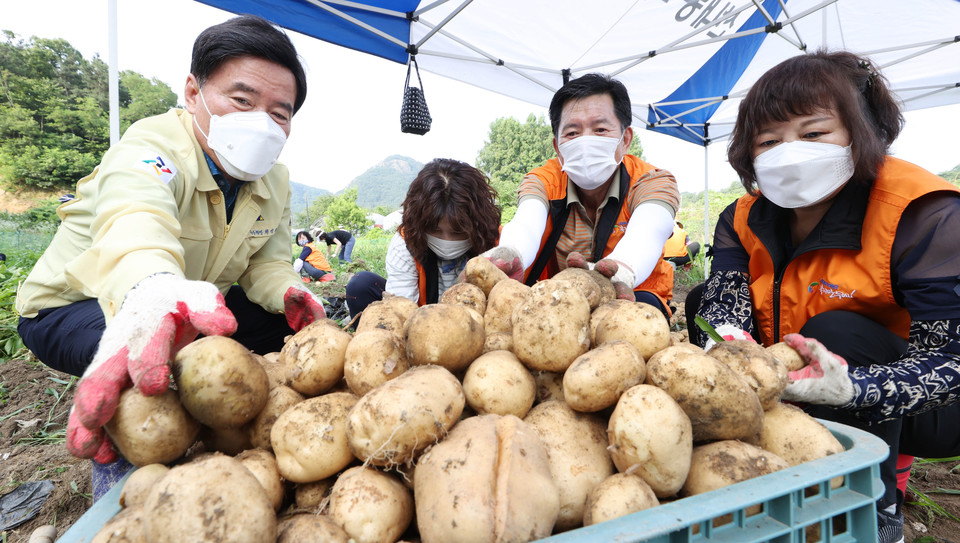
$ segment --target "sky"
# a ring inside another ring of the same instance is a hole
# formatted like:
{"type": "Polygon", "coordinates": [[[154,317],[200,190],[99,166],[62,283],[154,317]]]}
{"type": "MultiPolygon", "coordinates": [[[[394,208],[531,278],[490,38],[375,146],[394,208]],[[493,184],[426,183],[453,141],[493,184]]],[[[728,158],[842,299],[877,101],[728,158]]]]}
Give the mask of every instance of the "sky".
{"type": "MultiPolygon", "coordinates": [[[[303,60],[308,78],[307,100],[293,120],[292,133],[279,159],[289,167],[292,181],[336,192],[388,155],[406,155],[424,163],[436,158],[453,158],[473,164],[489,133],[489,125],[499,117],[513,117],[524,122],[529,114],[547,117],[546,109],[421,70],[424,92],[433,120],[431,131],[422,136],[400,133],[399,120],[406,66],[287,31],[303,60]]],[[[117,0],[118,40],[117,62],[120,70],[131,70],[166,83],[183,103],[183,89],[189,69],[192,43],[201,30],[235,15],[192,0],[149,2],[138,0],[117,0]]],[[[96,54],[109,62],[108,0],[0,0],[0,30],[9,30],[28,40],[31,36],[65,39],[89,60],[96,54]]],[[[674,174],[682,192],[700,192],[709,178],[709,189],[723,189],[738,179],[725,160],[725,145],[722,141],[707,148],[635,127],[647,161],[674,174]]],[[[936,173],[951,169],[960,162],[960,147],[955,127],[960,126],[960,104],[905,113],[906,127],[892,149],[893,154],[936,173]]]]}

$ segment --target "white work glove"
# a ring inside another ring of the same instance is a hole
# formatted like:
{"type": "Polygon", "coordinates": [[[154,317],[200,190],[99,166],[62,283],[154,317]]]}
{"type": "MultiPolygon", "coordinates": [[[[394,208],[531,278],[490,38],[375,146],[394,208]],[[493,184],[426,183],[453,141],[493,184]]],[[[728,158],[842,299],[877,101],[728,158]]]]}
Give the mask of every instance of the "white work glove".
{"type": "MultiPolygon", "coordinates": [[[[714,330],[726,341],[739,340],[746,340],[756,343],[756,340],[748,333],[735,326],[727,324],[717,326],[714,330]]],[[[717,342],[708,336],[704,345],[704,351],[709,352],[711,348],[715,346],[717,342]]]]}
{"type": "Polygon", "coordinates": [[[510,278],[522,282],[525,268],[520,255],[516,249],[508,246],[496,246],[484,252],[479,255],[486,258],[510,278]]]}
{"type": "Polygon", "coordinates": [[[609,279],[610,279],[617,293],[617,298],[632,301],[636,300],[633,287],[635,280],[635,276],[633,272],[629,267],[618,261],[607,258],[602,259],[595,264],[588,262],[582,254],[578,252],[571,252],[567,258],[567,266],[570,267],[597,271],[609,279]]]}
{"type": "Polygon", "coordinates": [[[103,333],[97,351],[77,387],[68,423],[67,446],[70,453],[80,458],[92,458],[99,463],[109,463],[116,459],[116,453],[102,426],[114,415],[121,391],[133,384],[145,395],[157,395],[167,390],[169,385],[170,363],[179,349],[191,342],[199,335],[230,335],[237,329],[236,319],[226,307],[224,297],[214,285],[208,282],[187,280],[170,274],[158,274],[143,279],[126,296],[120,309],[103,333]]]}
{"type": "Polygon", "coordinates": [[[302,269],[304,262],[303,260],[298,258],[293,263],[293,268],[296,273],[300,273],[302,269]]]}
{"type": "Polygon", "coordinates": [[[293,286],[288,289],[284,296],[284,312],[288,325],[296,332],[315,321],[326,319],[325,311],[322,303],[310,290],[303,286],[293,286]]]}
{"type": "Polygon", "coordinates": [[[808,366],[788,373],[788,383],[781,398],[788,401],[835,406],[843,405],[851,401],[855,395],[854,385],[849,375],[847,362],[841,357],[831,352],[818,341],[796,334],[786,334],[783,339],[785,343],[797,351],[808,366]]]}

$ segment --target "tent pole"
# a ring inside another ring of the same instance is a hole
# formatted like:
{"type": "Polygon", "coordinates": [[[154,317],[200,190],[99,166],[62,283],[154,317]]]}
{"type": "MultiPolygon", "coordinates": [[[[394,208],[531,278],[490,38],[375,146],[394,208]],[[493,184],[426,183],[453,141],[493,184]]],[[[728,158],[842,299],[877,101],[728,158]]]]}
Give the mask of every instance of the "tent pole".
{"type": "Polygon", "coordinates": [[[709,273],[709,261],[706,257],[707,243],[710,239],[709,224],[709,168],[708,164],[709,148],[709,144],[705,144],[704,147],[704,226],[703,236],[704,244],[702,248],[704,256],[704,279],[705,281],[709,273]]]}
{"type": "Polygon", "coordinates": [[[109,52],[108,66],[109,90],[109,114],[110,142],[111,146],[117,143],[119,139],[119,87],[117,41],[117,0],[108,0],[108,30],[109,52]]]}

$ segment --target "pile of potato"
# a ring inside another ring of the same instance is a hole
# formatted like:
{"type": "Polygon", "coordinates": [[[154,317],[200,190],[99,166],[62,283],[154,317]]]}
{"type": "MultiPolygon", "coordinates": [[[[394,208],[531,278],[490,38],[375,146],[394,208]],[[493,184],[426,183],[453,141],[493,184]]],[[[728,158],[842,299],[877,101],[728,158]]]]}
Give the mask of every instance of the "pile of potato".
{"type": "Polygon", "coordinates": [[[353,335],[329,321],[313,323],[288,339],[281,351],[260,358],[225,336],[199,339],[181,350],[172,364],[176,390],[148,398],[131,389],[124,393],[108,431],[123,456],[139,467],[124,486],[120,513],[104,525],[94,541],[391,542],[522,542],[600,522],[843,451],[843,447],[821,423],[778,399],[799,357],[782,344],[768,349],[744,341],[722,342],[708,353],[673,336],[663,315],[650,305],[617,300],[611,282],[596,272],[571,268],[530,288],[507,277],[482,257],[469,261],[464,282],[445,292],[437,304],[420,307],[405,298],[390,297],[369,306],[353,335]]]}

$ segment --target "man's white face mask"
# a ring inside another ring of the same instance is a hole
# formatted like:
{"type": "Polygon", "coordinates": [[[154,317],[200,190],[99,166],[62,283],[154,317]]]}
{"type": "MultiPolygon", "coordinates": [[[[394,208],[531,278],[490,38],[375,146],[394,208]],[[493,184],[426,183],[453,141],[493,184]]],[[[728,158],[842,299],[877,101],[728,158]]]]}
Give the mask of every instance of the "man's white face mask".
{"type": "Polygon", "coordinates": [[[610,137],[585,135],[577,137],[559,145],[560,158],[563,170],[576,186],[584,190],[591,190],[597,188],[610,179],[622,160],[618,161],[615,157],[616,151],[624,137],[625,131],[617,141],[610,137]]]}
{"type": "Polygon", "coordinates": [[[452,260],[466,253],[472,246],[470,240],[446,240],[427,234],[426,237],[428,248],[443,260],[452,260]]]}
{"type": "Polygon", "coordinates": [[[194,116],[194,121],[201,132],[207,139],[207,143],[216,155],[225,173],[236,179],[246,181],[254,181],[266,174],[275,164],[286,142],[286,133],[265,111],[235,112],[220,116],[212,114],[206,104],[201,89],[200,94],[202,102],[210,117],[209,134],[204,134],[194,116]]]}
{"type": "Polygon", "coordinates": [[[754,169],[761,194],[778,206],[785,208],[803,208],[819,203],[831,196],[851,178],[854,172],[854,165],[851,146],[843,146],[827,143],[803,141],[795,141],[780,144],[758,156],[754,161],[754,169]]]}

